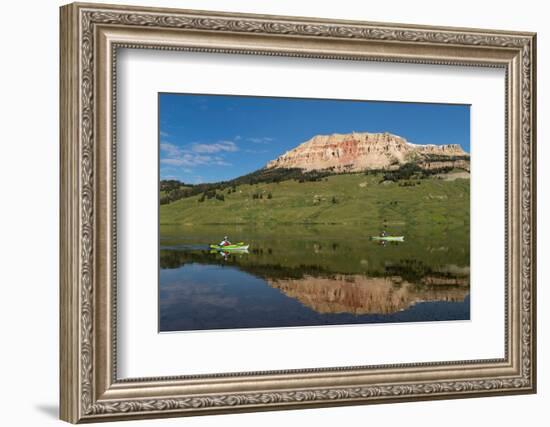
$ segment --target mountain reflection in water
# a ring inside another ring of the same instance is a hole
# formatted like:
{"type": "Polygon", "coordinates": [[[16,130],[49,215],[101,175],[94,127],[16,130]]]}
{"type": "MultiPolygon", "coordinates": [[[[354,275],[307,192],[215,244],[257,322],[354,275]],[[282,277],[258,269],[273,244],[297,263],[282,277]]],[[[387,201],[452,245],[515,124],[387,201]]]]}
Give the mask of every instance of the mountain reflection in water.
{"type": "Polygon", "coordinates": [[[301,279],[284,279],[266,280],[269,285],[280,290],[289,297],[294,298],[318,313],[350,313],[358,315],[367,314],[389,314],[404,310],[416,303],[437,301],[456,302],[463,302],[469,292],[469,288],[465,279],[452,281],[457,285],[438,284],[437,280],[431,286],[418,286],[402,280],[400,277],[391,277],[371,278],[360,275],[336,275],[332,277],[320,277],[306,276],[301,279]]]}
{"type": "MultiPolygon", "coordinates": [[[[382,245],[364,238],[356,238],[357,230],[334,227],[319,228],[284,229],[284,233],[275,235],[263,230],[237,228],[230,233],[250,244],[249,252],[223,254],[211,251],[207,244],[226,234],[227,227],[210,227],[206,230],[188,229],[166,230],[161,228],[159,305],[160,331],[171,331],[376,323],[454,320],[468,320],[470,316],[470,281],[468,233],[461,230],[439,233],[437,238],[421,238],[404,229],[401,233],[410,237],[405,242],[382,245]]],[[[363,231],[368,236],[372,231],[363,231]]]]}

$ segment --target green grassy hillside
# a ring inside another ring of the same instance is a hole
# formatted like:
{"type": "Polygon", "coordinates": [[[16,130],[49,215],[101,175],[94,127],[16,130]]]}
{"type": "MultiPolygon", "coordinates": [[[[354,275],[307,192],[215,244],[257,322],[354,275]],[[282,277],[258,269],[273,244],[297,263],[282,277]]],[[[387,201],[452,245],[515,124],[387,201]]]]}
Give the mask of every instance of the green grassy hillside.
{"type": "Polygon", "coordinates": [[[306,181],[288,180],[277,183],[238,184],[234,189],[217,190],[218,198],[205,198],[200,195],[185,198],[160,206],[160,225],[234,224],[376,224],[399,225],[462,226],[469,226],[470,202],[470,179],[449,180],[433,178],[394,182],[382,181],[379,175],[357,174],[331,175],[319,181],[306,181]]]}

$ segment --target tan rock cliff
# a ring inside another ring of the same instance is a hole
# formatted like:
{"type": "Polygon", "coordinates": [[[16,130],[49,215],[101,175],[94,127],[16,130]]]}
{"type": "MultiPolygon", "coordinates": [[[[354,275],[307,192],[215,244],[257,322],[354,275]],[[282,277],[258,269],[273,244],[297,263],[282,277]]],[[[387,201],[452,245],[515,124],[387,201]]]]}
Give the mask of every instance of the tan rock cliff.
{"type": "MultiPolygon", "coordinates": [[[[350,172],[371,169],[395,169],[406,162],[416,162],[422,167],[428,169],[433,167],[449,166],[444,157],[450,158],[457,156],[469,156],[458,144],[438,145],[421,145],[413,144],[401,137],[388,133],[370,133],[366,132],[354,133],[348,134],[317,135],[268,163],[266,168],[298,168],[309,171],[314,170],[332,169],[336,172],[350,172]]],[[[469,170],[469,161],[460,160],[454,165],[469,170]]]]}

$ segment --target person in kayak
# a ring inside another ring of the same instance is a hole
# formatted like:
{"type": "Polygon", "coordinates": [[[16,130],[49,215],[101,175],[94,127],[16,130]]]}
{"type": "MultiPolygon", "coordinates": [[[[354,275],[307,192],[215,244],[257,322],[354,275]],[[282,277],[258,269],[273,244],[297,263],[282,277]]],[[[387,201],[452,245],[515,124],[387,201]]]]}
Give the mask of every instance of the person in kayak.
{"type": "Polygon", "coordinates": [[[227,246],[231,245],[231,243],[228,239],[228,236],[224,236],[224,238],[219,244],[219,246],[227,246]]]}

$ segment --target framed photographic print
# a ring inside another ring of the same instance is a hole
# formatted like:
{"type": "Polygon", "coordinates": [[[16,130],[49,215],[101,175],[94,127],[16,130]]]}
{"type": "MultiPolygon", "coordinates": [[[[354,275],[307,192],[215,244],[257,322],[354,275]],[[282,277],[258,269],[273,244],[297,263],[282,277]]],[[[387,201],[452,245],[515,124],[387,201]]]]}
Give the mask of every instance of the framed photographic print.
{"type": "Polygon", "coordinates": [[[159,332],[195,330],[457,320],[470,320],[469,300],[470,216],[470,105],[463,105],[217,95],[159,93],[160,184],[160,233],[159,332]],[[370,130],[356,133],[358,125],[370,130]],[[413,144],[409,140],[428,143],[413,144]]]}
{"type": "Polygon", "coordinates": [[[526,33],[88,4],[73,4],[61,7],[61,418],[72,423],[83,422],[526,393],[536,392],[535,275],[535,34],[526,33]]]}

